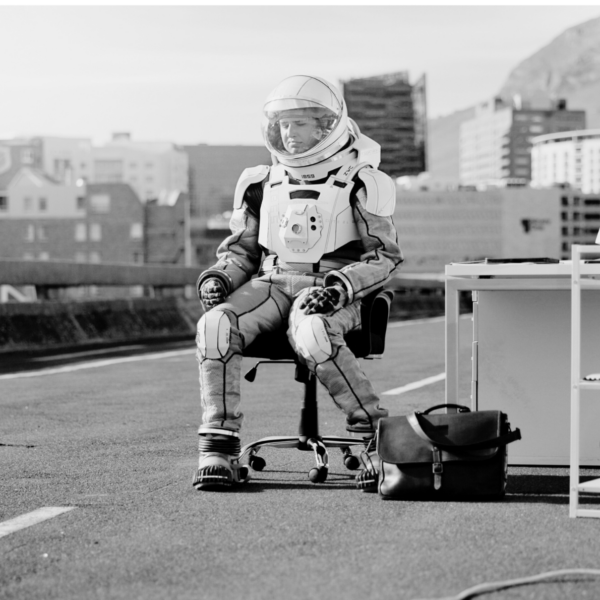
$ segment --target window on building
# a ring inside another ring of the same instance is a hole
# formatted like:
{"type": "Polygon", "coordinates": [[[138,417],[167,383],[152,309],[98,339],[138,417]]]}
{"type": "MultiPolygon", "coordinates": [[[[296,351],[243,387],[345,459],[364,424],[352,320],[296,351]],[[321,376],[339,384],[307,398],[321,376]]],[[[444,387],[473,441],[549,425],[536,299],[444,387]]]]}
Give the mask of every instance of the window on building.
{"type": "Polygon", "coordinates": [[[26,241],[31,242],[35,241],[35,227],[33,224],[29,224],[26,229],[25,238],[26,241]]]}
{"type": "Polygon", "coordinates": [[[47,236],[47,231],[45,226],[43,225],[38,225],[37,230],[37,239],[40,241],[47,241],[48,237],[47,236]]]}
{"type": "Polygon", "coordinates": [[[93,251],[94,252],[90,252],[89,259],[90,263],[100,263],[101,261],[101,257],[99,252],[93,251]]]}
{"type": "Polygon", "coordinates": [[[143,237],[143,227],[142,223],[136,222],[131,224],[130,229],[130,238],[133,239],[142,239],[143,237]]]}
{"type": "Polygon", "coordinates": [[[110,196],[107,194],[95,194],[90,196],[90,211],[97,213],[108,213],[110,210],[110,196]]]}
{"type": "Polygon", "coordinates": [[[34,160],[34,156],[33,151],[32,149],[23,149],[21,152],[21,160],[22,164],[33,164],[34,160]]]}
{"type": "Polygon", "coordinates": [[[8,210],[8,197],[6,196],[0,196],[0,211],[5,212],[8,210]]]}
{"type": "Polygon", "coordinates": [[[25,252],[23,255],[23,260],[34,260],[34,254],[29,252],[25,252]]]}
{"type": "Polygon", "coordinates": [[[91,224],[90,225],[89,232],[89,236],[90,240],[95,241],[101,241],[102,237],[102,233],[101,226],[99,223],[93,223],[91,224]]]}
{"type": "Polygon", "coordinates": [[[86,223],[76,223],[75,228],[75,241],[80,241],[78,242],[86,241],[87,237],[87,230],[86,223]]]}
{"type": "Polygon", "coordinates": [[[133,262],[136,263],[143,263],[143,254],[140,252],[134,252],[133,255],[133,262]]]}
{"type": "Polygon", "coordinates": [[[30,197],[24,197],[23,200],[23,207],[25,212],[31,212],[33,209],[33,199],[30,197]]]}
{"type": "Polygon", "coordinates": [[[123,160],[99,159],[94,161],[95,183],[104,183],[119,182],[123,181],[123,160]]]}
{"type": "Polygon", "coordinates": [[[39,209],[41,212],[46,211],[48,207],[48,203],[47,198],[41,196],[38,200],[38,205],[39,209]]]}
{"type": "Polygon", "coordinates": [[[39,260],[45,261],[49,260],[50,256],[48,252],[46,251],[44,251],[39,254],[39,260]]]}
{"type": "Polygon", "coordinates": [[[84,196],[79,196],[76,201],[77,203],[77,210],[85,210],[86,205],[85,198],[84,196]]]}
{"type": "Polygon", "coordinates": [[[83,252],[76,252],[75,257],[75,261],[79,263],[85,263],[87,260],[86,254],[83,252]]]}

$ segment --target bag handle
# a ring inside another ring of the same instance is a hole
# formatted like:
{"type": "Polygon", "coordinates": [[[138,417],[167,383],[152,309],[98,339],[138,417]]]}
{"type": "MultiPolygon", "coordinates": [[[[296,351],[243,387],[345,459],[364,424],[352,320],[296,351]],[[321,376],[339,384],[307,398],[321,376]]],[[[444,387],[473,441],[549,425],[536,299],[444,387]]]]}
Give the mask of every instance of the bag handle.
{"type": "Polygon", "coordinates": [[[419,437],[437,447],[444,449],[451,449],[459,451],[477,450],[494,448],[505,445],[517,440],[521,440],[521,434],[518,428],[512,431],[507,434],[479,442],[467,444],[457,444],[446,441],[437,441],[428,436],[425,432],[420,422],[420,414],[427,414],[416,411],[412,414],[407,416],[408,422],[419,437]]]}
{"type": "Polygon", "coordinates": [[[429,408],[424,411],[420,411],[420,414],[428,414],[436,410],[444,408],[455,408],[457,413],[462,413],[471,412],[467,406],[449,403],[447,404],[440,404],[429,408]]]}

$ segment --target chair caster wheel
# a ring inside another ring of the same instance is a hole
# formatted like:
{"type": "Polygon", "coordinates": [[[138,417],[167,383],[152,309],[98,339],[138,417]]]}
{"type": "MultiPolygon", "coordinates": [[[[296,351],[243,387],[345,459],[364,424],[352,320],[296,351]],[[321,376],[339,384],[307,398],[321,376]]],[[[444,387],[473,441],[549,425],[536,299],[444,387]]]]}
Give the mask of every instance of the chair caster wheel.
{"type": "Polygon", "coordinates": [[[249,460],[249,464],[252,469],[256,471],[261,471],[265,468],[266,464],[266,462],[264,458],[254,455],[252,456],[251,456],[249,460]]]}
{"type": "Polygon", "coordinates": [[[312,483],[321,483],[325,481],[327,477],[328,473],[328,469],[325,467],[317,467],[311,469],[308,474],[308,477],[312,483]]]}
{"type": "Polygon", "coordinates": [[[360,466],[360,461],[358,457],[354,455],[347,455],[344,459],[344,463],[345,467],[349,470],[357,470],[360,466]]]}

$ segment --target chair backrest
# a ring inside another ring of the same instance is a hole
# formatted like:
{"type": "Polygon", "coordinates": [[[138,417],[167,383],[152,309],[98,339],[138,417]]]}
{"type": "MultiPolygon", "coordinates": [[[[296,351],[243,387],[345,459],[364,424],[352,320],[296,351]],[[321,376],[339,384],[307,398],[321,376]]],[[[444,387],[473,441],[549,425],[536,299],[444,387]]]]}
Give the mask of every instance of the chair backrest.
{"type": "Polygon", "coordinates": [[[349,347],[358,358],[373,358],[384,354],[386,334],[393,294],[392,290],[380,289],[376,290],[361,300],[361,330],[349,333],[346,337],[346,341],[349,347]]]}
{"type": "MultiPolygon", "coordinates": [[[[359,358],[372,358],[383,354],[385,347],[385,339],[393,291],[379,288],[361,300],[361,330],[350,332],[345,339],[351,351],[359,358]]],[[[243,352],[243,356],[273,360],[296,360],[296,355],[288,341],[286,333],[287,326],[276,331],[259,335],[243,352]]]]}

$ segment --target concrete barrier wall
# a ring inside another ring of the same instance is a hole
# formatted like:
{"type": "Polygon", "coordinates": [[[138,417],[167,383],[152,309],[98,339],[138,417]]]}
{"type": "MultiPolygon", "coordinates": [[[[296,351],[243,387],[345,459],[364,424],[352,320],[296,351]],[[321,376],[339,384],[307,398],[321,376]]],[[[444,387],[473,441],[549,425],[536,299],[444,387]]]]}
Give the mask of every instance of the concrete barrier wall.
{"type": "Polygon", "coordinates": [[[95,344],[144,341],[154,339],[194,336],[197,322],[203,312],[197,299],[188,301],[173,297],[160,299],[141,299],[73,302],[11,303],[0,304],[0,353],[29,350],[47,350],[95,344]]]}

